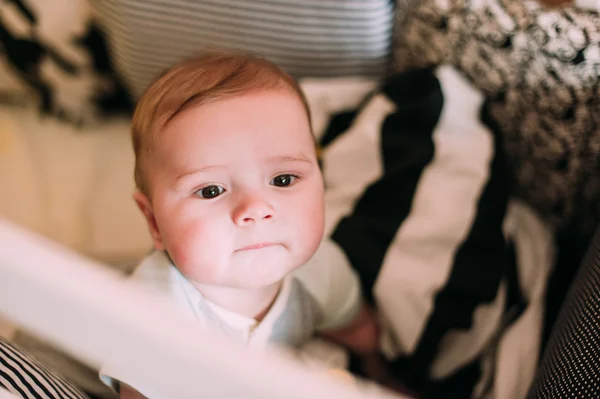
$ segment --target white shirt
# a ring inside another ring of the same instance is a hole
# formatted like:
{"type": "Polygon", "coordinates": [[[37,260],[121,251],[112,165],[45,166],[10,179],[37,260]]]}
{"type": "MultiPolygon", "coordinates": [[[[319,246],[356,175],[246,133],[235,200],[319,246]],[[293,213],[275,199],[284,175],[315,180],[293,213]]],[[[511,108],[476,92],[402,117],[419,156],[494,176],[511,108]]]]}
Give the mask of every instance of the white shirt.
{"type": "MultiPolygon", "coordinates": [[[[361,306],[361,290],[357,274],[351,269],[344,253],[331,240],[324,240],[311,259],[284,279],[280,290],[273,304],[263,319],[259,322],[252,318],[229,311],[209,301],[179,272],[164,252],[156,251],[143,260],[133,274],[133,278],[156,289],[160,294],[165,295],[186,315],[198,321],[208,328],[216,330],[233,339],[240,339],[251,347],[266,348],[268,344],[275,344],[287,347],[299,348],[310,341],[316,331],[340,328],[350,323],[357,315],[361,306]]],[[[119,380],[119,371],[104,365],[101,371],[101,379],[109,385],[113,385],[114,380],[119,380]]],[[[144,395],[143,387],[133,387],[144,395]]]]}

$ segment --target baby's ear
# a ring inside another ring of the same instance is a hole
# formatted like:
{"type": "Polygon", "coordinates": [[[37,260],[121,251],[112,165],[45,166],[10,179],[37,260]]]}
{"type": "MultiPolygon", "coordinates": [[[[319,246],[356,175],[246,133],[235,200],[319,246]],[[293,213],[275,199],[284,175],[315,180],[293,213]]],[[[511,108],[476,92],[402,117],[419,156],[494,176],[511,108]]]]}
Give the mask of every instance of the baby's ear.
{"type": "Polygon", "coordinates": [[[164,250],[164,246],[163,242],[162,237],[158,228],[155,216],[152,205],[149,199],[145,194],[138,190],[134,193],[133,197],[137,205],[143,214],[146,220],[154,245],[157,250],[164,250]]]}

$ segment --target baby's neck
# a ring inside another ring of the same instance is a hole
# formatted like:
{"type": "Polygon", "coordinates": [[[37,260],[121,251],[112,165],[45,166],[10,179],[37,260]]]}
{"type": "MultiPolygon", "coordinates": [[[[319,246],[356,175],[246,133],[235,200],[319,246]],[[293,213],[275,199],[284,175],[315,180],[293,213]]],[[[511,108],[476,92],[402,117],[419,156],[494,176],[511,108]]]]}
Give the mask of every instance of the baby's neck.
{"type": "Polygon", "coordinates": [[[206,299],[219,306],[232,312],[252,318],[258,321],[262,320],[269,310],[277,296],[283,281],[279,281],[268,286],[250,289],[244,289],[204,285],[192,282],[194,285],[206,299]]]}

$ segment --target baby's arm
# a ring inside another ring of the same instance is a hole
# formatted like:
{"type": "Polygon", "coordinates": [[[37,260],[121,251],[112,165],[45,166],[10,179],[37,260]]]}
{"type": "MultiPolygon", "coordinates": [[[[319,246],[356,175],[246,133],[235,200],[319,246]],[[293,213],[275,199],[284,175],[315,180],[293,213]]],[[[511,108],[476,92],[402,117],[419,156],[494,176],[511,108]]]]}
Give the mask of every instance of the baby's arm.
{"type": "Polygon", "coordinates": [[[379,330],[374,313],[367,305],[363,304],[359,312],[349,324],[343,327],[324,331],[322,335],[346,347],[358,355],[366,355],[378,352],[379,334],[379,330]]]}
{"type": "Polygon", "coordinates": [[[307,264],[297,270],[296,275],[323,307],[324,315],[323,322],[319,329],[324,338],[330,339],[349,349],[356,355],[361,371],[366,377],[391,388],[396,390],[394,377],[387,362],[381,354],[379,345],[380,339],[380,330],[375,312],[364,302],[358,274],[351,268],[350,263],[343,251],[329,239],[325,239],[315,255],[307,264]]]}
{"type": "Polygon", "coordinates": [[[326,337],[348,348],[356,354],[361,355],[378,351],[379,331],[374,313],[363,301],[360,283],[357,273],[351,268],[350,263],[345,254],[338,246],[329,239],[325,239],[311,260],[295,272],[296,277],[302,281],[307,289],[322,307],[323,318],[318,330],[326,337]]]}
{"type": "Polygon", "coordinates": [[[343,328],[322,332],[323,336],[336,342],[346,347],[356,354],[360,362],[359,369],[365,377],[391,390],[405,394],[409,393],[406,389],[395,377],[388,362],[384,358],[380,351],[379,346],[380,330],[373,310],[367,305],[363,305],[360,311],[350,324],[343,328]]]}

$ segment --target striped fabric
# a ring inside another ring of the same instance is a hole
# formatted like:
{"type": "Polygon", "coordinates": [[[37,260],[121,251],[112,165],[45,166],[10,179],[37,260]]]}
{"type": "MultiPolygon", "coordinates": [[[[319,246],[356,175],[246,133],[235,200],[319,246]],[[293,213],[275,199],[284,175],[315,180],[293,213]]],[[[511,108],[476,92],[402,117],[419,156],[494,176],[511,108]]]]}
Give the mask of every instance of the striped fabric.
{"type": "Polygon", "coordinates": [[[191,56],[206,48],[212,47],[238,49],[255,52],[279,64],[290,73],[297,76],[331,76],[358,75],[381,76],[385,71],[391,46],[393,15],[393,1],[389,0],[140,0],[91,0],[105,28],[115,65],[134,94],[139,95],[160,72],[183,58],[191,56]]]}
{"type": "Polygon", "coordinates": [[[71,384],[7,341],[0,337],[0,389],[4,389],[10,392],[18,398],[31,399],[84,399],[88,397],[71,384]]]}
{"type": "Polygon", "coordinates": [[[346,254],[351,264],[359,272],[365,293],[376,303],[382,316],[385,334],[382,349],[390,360],[397,375],[410,388],[429,398],[481,398],[513,399],[524,397],[533,378],[539,351],[544,290],[552,259],[550,232],[527,207],[510,200],[511,182],[500,136],[488,128],[483,96],[452,68],[445,67],[434,70],[420,70],[398,75],[366,98],[358,108],[344,110],[334,116],[324,136],[323,164],[326,187],[326,231],[346,254]]]}

